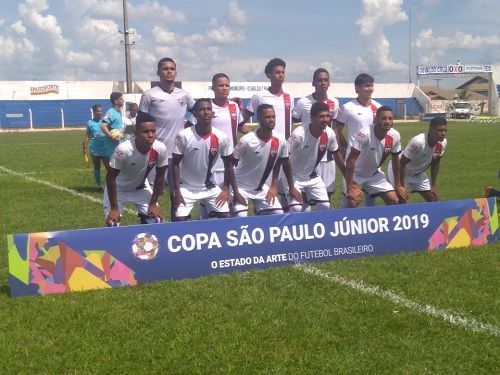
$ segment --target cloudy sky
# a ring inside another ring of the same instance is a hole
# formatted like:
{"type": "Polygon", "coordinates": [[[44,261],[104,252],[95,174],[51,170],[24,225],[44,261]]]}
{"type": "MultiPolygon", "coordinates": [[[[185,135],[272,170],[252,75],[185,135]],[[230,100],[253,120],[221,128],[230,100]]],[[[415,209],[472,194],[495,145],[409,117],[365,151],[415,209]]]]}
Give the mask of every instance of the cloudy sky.
{"type": "MultiPolygon", "coordinates": [[[[155,80],[157,59],[166,56],[174,57],[178,65],[178,79],[188,81],[208,81],[215,72],[227,72],[234,81],[266,81],[262,68],[271,57],[282,57],[287,63],[287,81],[309,81],[313,70],[320,66],[329,69],[337,82],[352,82],[356,74],[364,70],[375,76],[377,82],[409,82],[409,44],[411,38],[411,74],[414,83],[416,65],[450,64],[460,60],[462,64],[487,64],[500,62],[500,0],[361,0],[347,1],[339,0],[289,1],[266,0],[128,0],[129,28],[134,45],[131,50],[133,80],[155,80]]],[[[0,19],[0,80],[125,80],[124,48],[121,44],[123,27],[122,0],[2,0],[0,19]]]]}

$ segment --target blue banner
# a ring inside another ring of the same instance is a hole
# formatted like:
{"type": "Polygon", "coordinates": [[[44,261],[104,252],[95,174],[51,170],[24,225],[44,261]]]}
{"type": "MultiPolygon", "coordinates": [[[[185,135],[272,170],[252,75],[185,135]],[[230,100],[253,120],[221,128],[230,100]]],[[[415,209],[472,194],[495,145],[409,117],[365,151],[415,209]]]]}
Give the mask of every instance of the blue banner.
{"type": "Polygon", "coordinates": [[[12,235],[8,236],[11,296],[46,294],[134,285],[168,279],[193,278],[218,273],[271,267],[301,262],[328,261],[337,259],[389,254],[405,251],[429,251],[461,246],[478,246],[498,241],[499,237],[496,201],[495,198],[399,205],[265,216],[144,225],[12,235]]]}

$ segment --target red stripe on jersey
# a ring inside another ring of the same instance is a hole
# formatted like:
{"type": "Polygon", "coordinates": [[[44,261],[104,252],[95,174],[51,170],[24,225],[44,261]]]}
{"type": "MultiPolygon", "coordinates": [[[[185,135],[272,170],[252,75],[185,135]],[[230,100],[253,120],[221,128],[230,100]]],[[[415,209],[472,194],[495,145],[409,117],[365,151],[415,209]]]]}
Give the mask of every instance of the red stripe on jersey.
{"type": "Polygon", "coordinates": [[[373,117],[373,123],[375,123],[376,116],[377,110],[378,109],[370,100],[370,107],[372,111],[373,117]]]}
{"type": "Polygon", "coordinates": [[[211,178],[212,176],[212,168],[214,161],[219,149],[219,140],[217,136],[211,132],[210,137],[210,146],[208,154],[208,164],[205,185],[207,188],[211,188],[215,186],[211,178]]]}
{"type": "Polygon", "coordinates": [[[231,121],[231,125],[233,140],[233,145],[236,145],[237,141],[237,115],[236,104],[229,104],[229,110],[231,121]]]}
{"type": "Polygon", "coordinates": [[[291,106],[290,94],[283,93],[283,96],[285,108],[285,138],[288,139],[290,135],[290,128],[291,124],[290,120],[291,106]]]}
{"type": "Polygon", "coordinates": [[[317,158],[312,173],[310,174],[310,178],[314,178],[318,176],[316,172],[316,168],[326,153],[328,141],[328,135],[325,130],[321,135],[320,135],[318,148],[317,153],[317,158]]]}
{"type": "Polygon", "coordinates": [[[272,136],[270,140],[271,144],[270,145],[270,151],[268,156],[268,160],[265,169],[258,186],[255,190],[261,190],[263,185],[264,185],[270,174],[275,164],[276,159],[278,154],[279,143],[279,139],[273,136],[272,136]]]}
{"type": "MultiPolygon", "coordinates": [[[[327,98],[325,102],[328,106],[330,111],[330,114],[333,115],[333,112],[335,108],[335,102],[330,99],[327,98]]],[[[332,116],[329,126],[332,127],[333,121],[334,120],[332,116]]]]}
{"type": "Polygon", "coordinates": [[[378,167],[380,167],[384,162],[388,156],[391,151],[393,147],[394,141],[393,137],[389,135],[385,135],[384,140],[384,148],[382,156],[381,161],[378,167]]]}

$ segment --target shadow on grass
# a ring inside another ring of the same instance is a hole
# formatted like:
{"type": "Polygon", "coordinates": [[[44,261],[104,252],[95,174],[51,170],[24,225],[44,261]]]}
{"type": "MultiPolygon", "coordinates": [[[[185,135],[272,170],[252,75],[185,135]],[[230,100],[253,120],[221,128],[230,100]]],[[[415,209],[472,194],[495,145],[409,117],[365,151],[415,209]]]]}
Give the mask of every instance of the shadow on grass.
{"type": "Polygon", "coordinates": [[[7,284],[3,284],[1,285],[0,286],[0,295],[4,295],[8,297],[11,297],[10,290],[10,286],[7,284]]]}

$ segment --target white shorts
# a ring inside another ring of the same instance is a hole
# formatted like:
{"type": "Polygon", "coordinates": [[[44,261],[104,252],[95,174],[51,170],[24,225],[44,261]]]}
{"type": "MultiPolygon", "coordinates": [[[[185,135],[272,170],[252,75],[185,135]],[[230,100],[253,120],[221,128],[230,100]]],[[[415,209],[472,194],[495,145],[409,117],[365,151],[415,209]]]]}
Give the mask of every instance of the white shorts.
{"type": "MultiPolygon", "coordinates": [[[[283,213],[282,207],[279,201],[279,196],[275,197],[274,203],[270,204],[266,203],[266,196],[269,189],[268,185],[264,185],[262,189],[258,191],[252,190],[239,189],[240,194],[248,201],[251,200],[253,204],[255,212],[258,215],[262,214],[279,213],[283,213]]],[[[234,200],[232,210],[234,215],[239,212],[243,212],[248,210],[248,206],[245,206],[234,200]]]]}
{"type": "MultiPolygon", "coordinates": [[[[368,177],[360,176],[355,174],[353,179],[361,188],[365,193],[372,197],[376,196],[379,194],[391,191],[395,191],[393,185],[387,180],[386,176],[383,172],[379,171],[372,176],[368,177]]],[[[344,182],[344,195],[346,191],[345,179],[344,182]]]]}
{"type": "MultiPolygon", "coordinates": [[[[132,203],[136,208],[139,214],[147,215],[148,207],[151,199],[152,193],[152,189],[147,183],[145,188],[136,190],[121,190],[117,188],[117,199],[118,207],[120,214],[123,212],[124,207],[126,203],[132,203]]],[[[108,194],[106,186],[104,192],[103,207],[104,213],[105,219],[110,211],[110,203],[108,194]]]]}
{"type": "MultiPolygon", "coordinates": [[[[327,192],[325,184],[321,178],[318,176],[306,181],[295,181],[295,188],[305,194],[305,201],[309,203],[309,205],[313,205],[317,202],[329,202],[329,198],[327,192]]],[[[292,195],[287,195],[288,202],[290,206],[294,205],[302,205],[294,199],[292,195]]]]}
{"type": "Polygon", "coordinates": [[[215,202],[221,191],[220,187],[216,186],[212,188],[194,188],[181,185],[180,189],[186,205],[182,204],[175,209],[175,217],[186,217],[190,214],[195,203],[199,202],[205,205],[209,217],[215,213],[229,213],[229,207],[227,202],[220,206],[216,206],[215,202]]]}
{"type": "Polygon", "coordinates": [[[320,162],[318,166],[318,171],[321,178],[325,184],[328,193],[333,193],[335,190],[335,182],[336,166],[334,161],[325,161],[320,162]]]}
{"type": "Polygon", "coordinates": [[[215,184],[222,188],[222,187],[224,183],[224,170],[220,171],[212,171],[213,176],[213,180],[215,184]]]}
{"type": "MultiPolygon", "coordinates": [[[[405,178],[405,183],[406,187],[408,187],[411,192],[416,192],[431,191],[431,186],[430,181],[427,175],[423,172],[418,174],[406,173],[405,178]]],[[[391,184],[395,183],[394,182],[394,177],[393,173],[392,168],[388,168],[388,178],[391,184]]]]}

